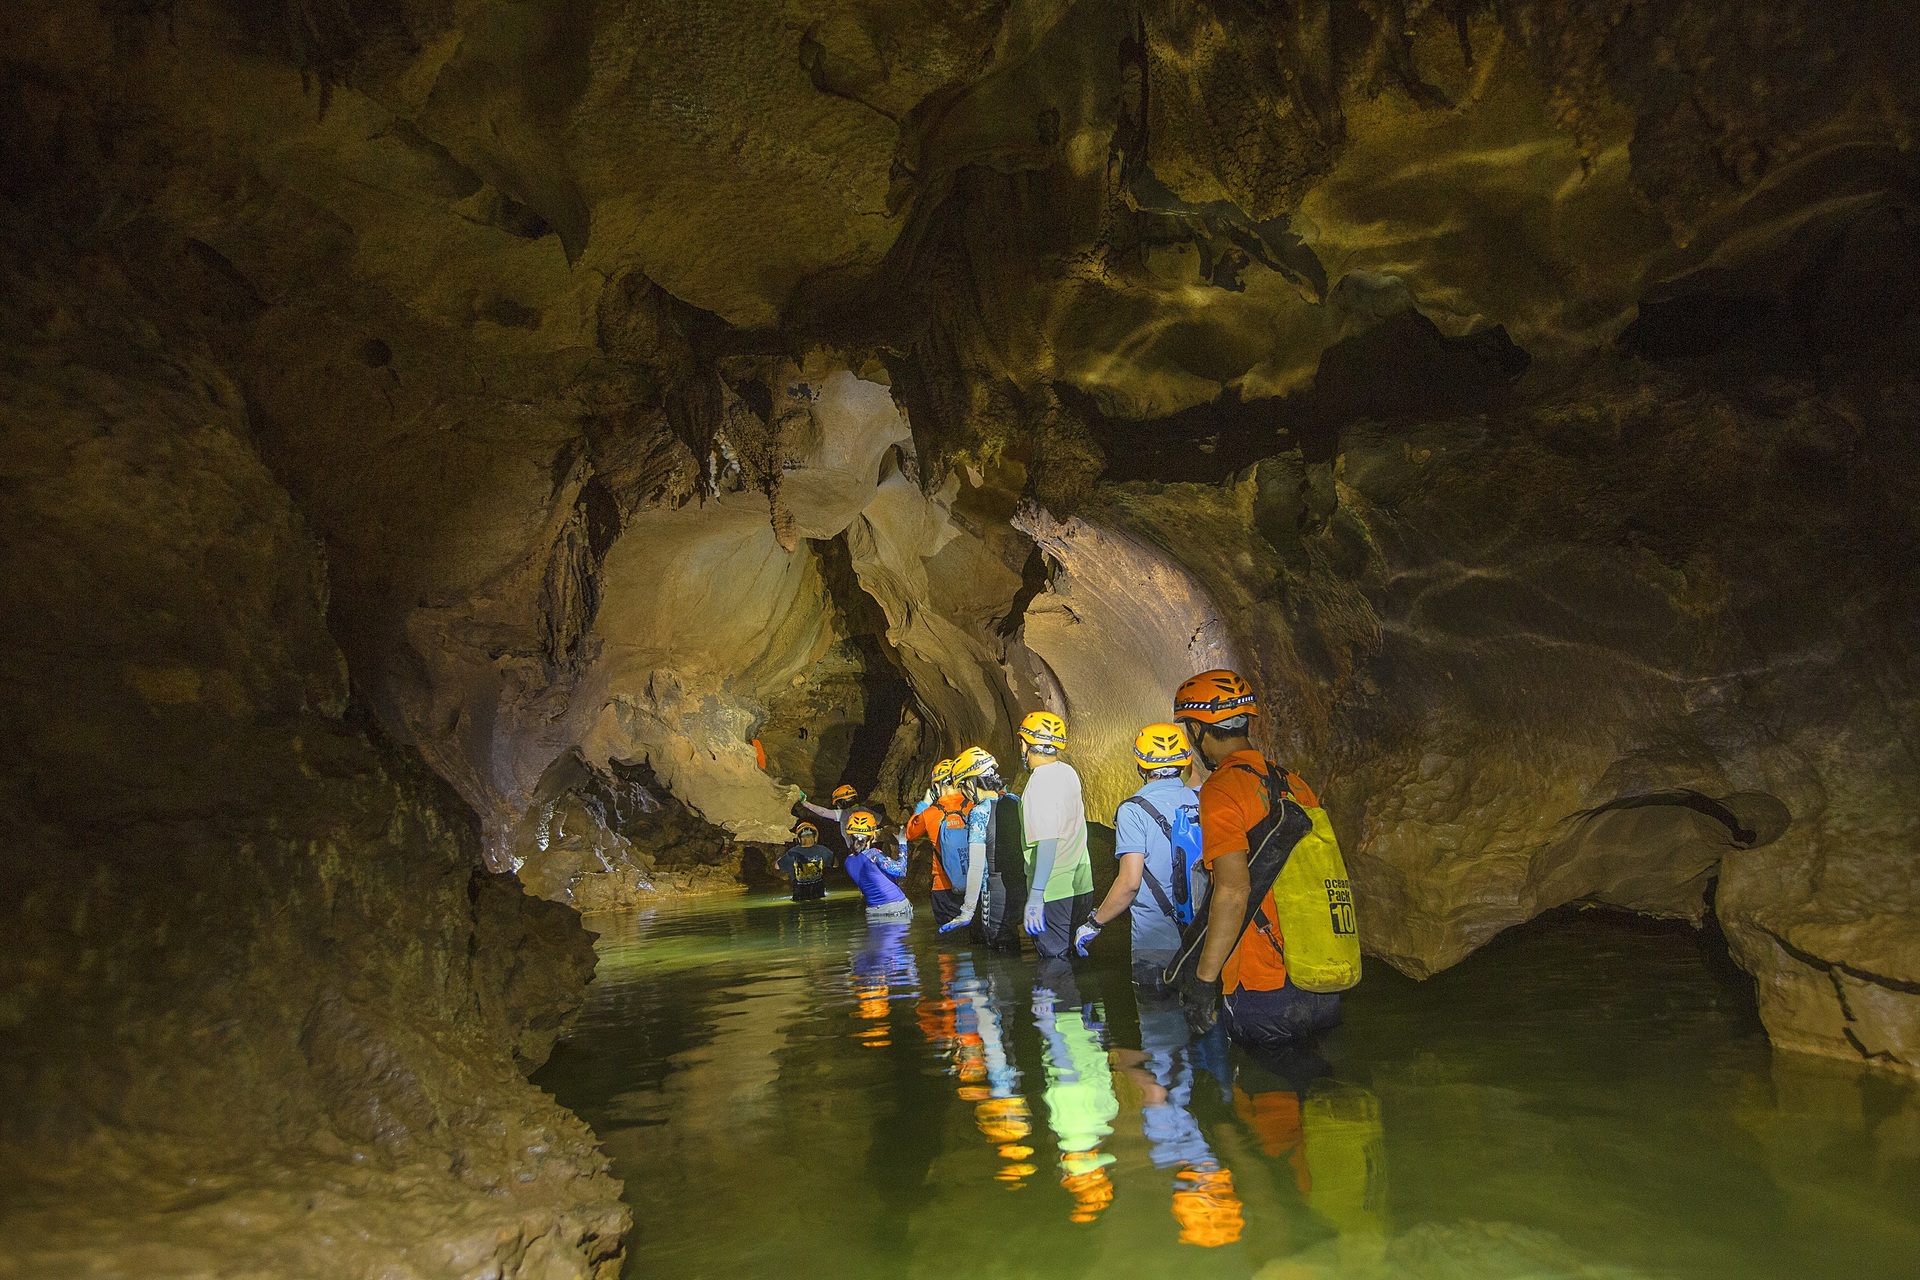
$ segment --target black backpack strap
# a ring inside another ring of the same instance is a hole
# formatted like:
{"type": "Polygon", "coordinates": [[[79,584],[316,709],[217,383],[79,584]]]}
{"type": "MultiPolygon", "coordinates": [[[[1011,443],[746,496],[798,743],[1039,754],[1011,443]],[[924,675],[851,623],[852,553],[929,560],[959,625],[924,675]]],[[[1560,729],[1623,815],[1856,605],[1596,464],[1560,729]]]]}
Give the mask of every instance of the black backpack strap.
{"type": "MultiPolygon", "coordinates": [[[[1153,896],[1160,909],[1171,919],[1176,919],[1176,909],[1170,894],[1144,863],[1143,857],[1142,875],[1143,881],[1153,896]]],[[[1166,836],[1171,850],[1173,843],[1172,825],[1145,799],[1137,795],[1123,801],[1121,808],[1129,804],[1136,804],[1156,823],[1166,836]]]]}
{"type": "MultiPolygon", "coordinates": [[[[1257,923],[1271,937],[1272,923],[1264,916],[1264,900],[1297,844],[1312,828],[1312,821],[1291,794],[1282,774],[1277,792],[1272,775],[1242,762],[1232,766],[1254,774],[1261,780],[1269,803],[1269,813],[1249,832],[1250,846],[1248,853],[1249,895],[1245,915],[1235,936],[1257,923]]],[[[1197,910],[1193,921],[1183,932],[1181,947],[1163,972],[1163,981],[1170,985],[1178,984],[1196,966],[1206,938],[1214,899],[1211,893],[1197,910]]]]}

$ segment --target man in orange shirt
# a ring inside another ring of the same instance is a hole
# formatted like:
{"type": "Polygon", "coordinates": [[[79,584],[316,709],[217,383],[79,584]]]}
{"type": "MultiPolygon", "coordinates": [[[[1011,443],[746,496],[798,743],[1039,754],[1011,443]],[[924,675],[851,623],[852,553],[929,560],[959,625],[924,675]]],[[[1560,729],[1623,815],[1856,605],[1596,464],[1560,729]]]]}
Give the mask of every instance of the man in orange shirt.
{"type": "Polygon", "coordinates": [[[1250,1047],[1279,1048],[1338,1024],[1340,1012],[1339,996],[1305,991],[1288,982],[1284,943],[1269,881],[1257,908],[1248,912],[1253,889],[1248,868],[1255,851],[1268,840],[1296,842],[1311,827],[1304,811],[1320,803],[1298,775],[1268,762],[1249,740],[1251,717],[1260,714],[1256,698],[1244,679],[1232,671],[1215,669],[1187,680],[1176,695],[1174,717],[1211,773],[1199,793],[1204,862],[1212,878],[1204,939],[1185,939],[1173,966],[1192,1030],[1203,1035],[1223,1010],[1231,1038],[1250,1047]]]}
{"type": "Polygon", "coordinates": [[[967,857],[967,816],[972,806],[952,780],[954,761],[945,758],[937,763],[932,774],[932,786],[903,831],[908,840],[925,839],[934,845],[931,900],[936,926],[943,926],[959,915],[963,905],[967,857]]]}

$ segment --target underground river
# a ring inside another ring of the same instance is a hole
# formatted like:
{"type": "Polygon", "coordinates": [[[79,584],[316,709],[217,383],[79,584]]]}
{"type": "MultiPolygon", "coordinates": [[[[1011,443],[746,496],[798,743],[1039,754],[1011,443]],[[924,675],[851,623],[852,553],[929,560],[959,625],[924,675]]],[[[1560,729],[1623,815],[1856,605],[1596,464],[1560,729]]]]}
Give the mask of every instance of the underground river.
{"type": "Polygon", "coordinates": [[[1179,1013],[1136,1002],[1116,936],[1076,969],[1050,971],[937,938],[924,912],[906,929],[868,928],[855,896],[843,889],[823,904],[766,895],[689,899],[637,914],[595,915],[600,968],[575,1034],[535,1078],[600,1134],[634,1212],[627,1276],[719,1277],[1070,1276],[1452,1277],[1515,1280],[1520,1277],[1912,1277],[1920,1253],[1920,1087],[1899,1076],[1769,1049],[1749,992],[1712,935],[1622,915],[1559,912],[1506,934],[1456,968],[1418,984],[1374,962],[1319,1061],[1259,1062],[1240,1051],[1188,1046],[1179,1013]]]}

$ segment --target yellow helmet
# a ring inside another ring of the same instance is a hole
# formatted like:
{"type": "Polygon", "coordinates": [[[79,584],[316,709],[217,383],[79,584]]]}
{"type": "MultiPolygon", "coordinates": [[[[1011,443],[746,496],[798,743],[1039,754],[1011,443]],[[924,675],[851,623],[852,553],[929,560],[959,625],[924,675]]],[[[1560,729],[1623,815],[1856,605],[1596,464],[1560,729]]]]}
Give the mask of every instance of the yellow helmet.
{"type": "Polygon", "coordinates": [[[1024,717],[1019,728],[1019,737],[1027,747],[1046,751],[1057,751],[1067,744],[1067,726],[1062,718],[1048,711],[1034,711],[1024,717]]]}
{"type": "Polygon", "coordinates": [[[952,781],[955,764],[954,759],[943,759],[934,766],[931,778],[933,785],[938,786],[952,781]]]}
{"type": "Polygon", "coordinates": [[[854,812],[848,819],[844,833],[849,836],[877,836],[880,830],[878,820],[872,812],[862,809],[854,812]]]}
{"type": "Polygon", "coordinates": [[[1192,753],[1185,732],[1179,726],[1168,723],[1158,723],[1143,728],[1135,738],[1134,753],[1141,768],[1150,770],[1185,765],[1191,761],[1192,753]]]}
{"type": "Polygon", "coordinates": [[[980,778],[990,774],[998,774],[998,765],[996,759],[982,747],[969,747],[954,759],[951,778],[956,783],[980,778]]]}
{"type": "Polygon", "coordinates": [[[858,799],[858,792],[852,785],[842,784],[834,789],[831,795],[831,801],[837,805],[850,803],[858,799]]]}

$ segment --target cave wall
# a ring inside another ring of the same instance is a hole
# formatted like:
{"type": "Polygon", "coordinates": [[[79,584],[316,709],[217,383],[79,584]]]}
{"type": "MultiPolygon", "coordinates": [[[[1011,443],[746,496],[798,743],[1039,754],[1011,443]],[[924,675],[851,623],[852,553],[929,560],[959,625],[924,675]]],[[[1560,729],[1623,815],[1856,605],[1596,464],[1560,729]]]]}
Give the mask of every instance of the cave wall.
{"type": "MultiPolygon", "coordinates": [[[[883,800],[910,794],[927,760],[977,740],[1010,759],[1018,713],[1044,704],[1068,714],[1098,819],[1127,788],[1126,741],[1191,666],[1244,663],[1271,703],[1266,745],[1321,786],[1352,859],[1370,951],[1415,974],[1452,964],[1503,927],[1570,900],[1694,918],[1716,909],[1779,1045],[1911,1067],[1916,1062],[1913,485],[1915,27],[1909,6],[1544,0],[1253,7],[1216,3],[754,5],[684,13],[653,5],[25,1],[0,10],[0,187],[10,220],[9,353],[9,720],[35,729],[8,767],[19,1001],[6,1142],[35,1180],[15,1239],[60,1260],[114,1222],[113,1247],[212,1248],[112,1205],[138,1163],[278,1207],[317,1186],[340,1221],[393,1203],[378,1250],[423,1238],[507,1270],[610,1268],[622,1220],[586,1132],[518,1081],[575,997],[584,957],[577,923],[476,873],[476,856],[509,868],[557,805],[564,846],[527,878],[607,906],[586,858],[647,870],[652,848],[777,837],[796,789],[835,782],[869,662],[898,663],[914,693],[880,774],[883,800]],[[589,802],[599,779],[645,767],[668,816],[644,830],[589,802]],[[232,1157],[216,1118],[298,1171],[289,1183],[232,1157]],[[851,623],[839,555],[885,635],[851,623]],[[82,1168],[118,1171],[83,1196],[82,1168]]],[[[210,1263],[314,1270],[261,1252],[273,1214],[210,1263]]]]}
{"type": "Polygon", "coordinates": [[[17,731],[5,768],[6,1033],[0,1059],[1,1256],[28,1275],[106,1268],[143,1274],[319,1273],[614,1275],[628,1216],[590,1132],[522,1078],[545,1058],[593,970],[590,939],[569,910],[532,899],[483,867],[471,814],[417,759],[394,747],[352,702],[346,668],[325,627],[327,572],[313,536],[255,452],[240,390],[203,346],[145,307],[112,265],[10,223],[0,288],[0,410],[6,442],[4,719],[17,731]]]}

